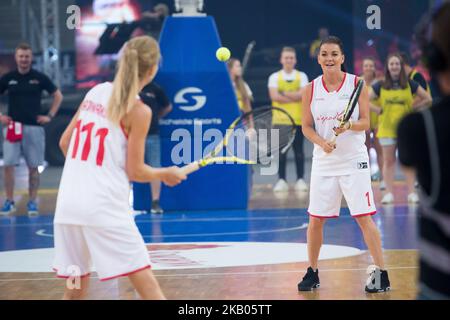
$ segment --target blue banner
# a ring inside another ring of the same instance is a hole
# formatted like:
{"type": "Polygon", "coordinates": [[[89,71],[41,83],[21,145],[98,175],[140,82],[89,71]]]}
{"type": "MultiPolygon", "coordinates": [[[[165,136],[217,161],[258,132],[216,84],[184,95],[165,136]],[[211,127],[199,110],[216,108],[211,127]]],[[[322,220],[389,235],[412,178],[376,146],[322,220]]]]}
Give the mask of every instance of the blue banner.
{"type": "MultiPolygon", "coordinates": [[[[162,62],[156,81],[163,88],[173,104],[173,111],[160,122],[162,161],[162,166],[182,166],[195,160],[202,158],[204,154],[220,141],[229,125],[240,115],[233,87],[225,63],[216,60],[215,52],[221,45],[213,17],[170,17],[165,20],[160,42],[162,57],[162,62]]],[[[246,209],[248,203],[251,175],[249,166],[233,164],[220,164],[206,167],[190,175],[187,181],[174,188],[163,187],[161,194],[161,206],[166,210],[246,209]]],[[[135,199],[139,197],[149,197],[148,192],[142,192],[145,188],[134,186],[135,199]]],[[[138,208],[136,204],[149,203],[139,198],[135,203],[135,209],[142,210],[146,208],[138,208]]]]}

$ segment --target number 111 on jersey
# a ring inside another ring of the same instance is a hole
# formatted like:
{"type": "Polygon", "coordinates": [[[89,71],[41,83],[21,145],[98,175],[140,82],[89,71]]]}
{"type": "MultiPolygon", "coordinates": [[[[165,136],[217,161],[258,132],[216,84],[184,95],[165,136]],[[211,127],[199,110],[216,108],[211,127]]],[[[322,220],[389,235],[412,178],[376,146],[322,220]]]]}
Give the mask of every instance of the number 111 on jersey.
{"type": "Polygon", "coordinates": [[[78,150],[80,146],[80,142],[81,134],[85,134],[86,138],[83,146],[81,152],[81,161],[87,161],[89,157],[91,151],[92,139],[99,139],[98,149],[96,152],[96,163],[98,166],[102,166],[104,157],[105,151],[104,143],[109,131],[107,128],[95,128],[95,123],[91,122],[83,125],[81,120],[78,120],[76,124],[75,131],[75,140],[71,156],[74,160],[78,155],[78,150]],[[93,133],[95,134],[93,138],[93,133]]]}

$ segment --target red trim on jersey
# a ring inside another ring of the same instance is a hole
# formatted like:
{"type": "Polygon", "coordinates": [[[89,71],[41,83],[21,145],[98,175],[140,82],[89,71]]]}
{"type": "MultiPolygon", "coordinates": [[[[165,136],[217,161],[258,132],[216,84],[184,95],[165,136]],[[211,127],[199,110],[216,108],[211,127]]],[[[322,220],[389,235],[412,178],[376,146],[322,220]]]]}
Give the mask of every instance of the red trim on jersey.
{"type": "Polygon", "coordinates": [[[344,73],[344,77],[342,82],[340,86],[337,90],[336,92],[339,92],[342,87],[343,87],[347,74],[348,73],[344,73]]]}
{"type": "Polygon", "coordinates": [[[127,139],[128,139],[128,135],[125,130],[125,128],[121,120],[120,123],[120,127],[122,131],[126,138],[127,139]]]}
{"type": "Polygon", "coordinates": [[[376,211],[372,211],[374,212],[360,214],[354,215],[351,216],[353,217],[357,217],[370,216],[374,215],[378,212],[376,211]]]}
{"type": "Polygon", "coordinates": [[[358,81],[358,77],[356,76],[355,75],[354,86],[356,87],[358,81]]]}
{"type": "Polygon", "coordinates": [[[313,98],[314,90],[314,82],[315,82],[313,79],[312,84],[311,90],[310,105],[311,103],[313,98]]]}
{"type": "Polygon", "coordinates": [[[106,281],[121,277],[129,276],[130,275],[143,270],[151,268],[151,267],[152,266],[148,265],[144,267],[127,273],[110,277],[102,279],[99,280],[102,281],[106,281]]]}
{"type": "Polygon", "coordinates": [[[338,218],[339,216],[340,215],[330,216],[318,216],[314,215],[309,212],[307,212],[307,214],[313,217],[318,218],[330,219],[331,218],[338,218]]]}
{"type": "Polygon", "coordinates": [[[321,81],[322,79],[322,84],[324,88],[327,92],[328,94],[329,92],[324,81],[323,77],[322,75],[321,81]]]}
{"type": "MultiPolygon", "coordinates": [[[[337,92],[341,91],[340,90],[343,86],[345,82],[347,73],[344,73],[344,77],[342,81],[342,82],[339,87],[336,91],[337,92]]],[[[328,93],[330,93],[327,87],[326,88],[326,84],[325,84],[323,76],[322,77],[322,82],[323,86],[327,92],[328,93]]]]}
{"type": "MultiPolygon", "coordinates": [[[[68,279],[72,277],[77,277],[75,276],[64,276],[56,274],[56,277],[59,278],[64,279],[68,279]]],[[[91,275],[91,273],[89,273],[79,276],[81,278],[87,277],[91,275]]],[[[58,270],[54,268],[52,268],[54,272],[58,273],[58,270]]]]}

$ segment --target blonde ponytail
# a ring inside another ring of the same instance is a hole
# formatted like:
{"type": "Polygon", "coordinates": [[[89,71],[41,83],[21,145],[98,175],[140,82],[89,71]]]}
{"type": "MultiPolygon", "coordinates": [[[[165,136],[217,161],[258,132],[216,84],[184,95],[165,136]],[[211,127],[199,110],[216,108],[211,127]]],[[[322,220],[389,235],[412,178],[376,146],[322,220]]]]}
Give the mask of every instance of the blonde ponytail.
{"type": "Polygon", "coordinates": [[[118,125],[124,116],[135,106],[140,89],[141,81],[147,76],[149,71],[159,62],[160,56],[160,52],[158,44],[154,39],[148,36],[142,36],[134,38],[126,43],[121,57],[118,62],[117,72],[113,84],[113,88],[107,111],[107,116],[110,121],[118,125]]]}

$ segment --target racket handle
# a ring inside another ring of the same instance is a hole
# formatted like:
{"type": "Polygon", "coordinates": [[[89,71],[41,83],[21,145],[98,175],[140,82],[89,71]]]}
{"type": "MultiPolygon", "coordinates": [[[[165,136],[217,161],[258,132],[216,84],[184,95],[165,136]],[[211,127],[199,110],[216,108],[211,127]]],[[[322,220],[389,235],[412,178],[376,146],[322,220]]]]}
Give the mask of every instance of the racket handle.
{"type": "Polygon", "coordinates": [[[187,175],[188,175],[200,169],[199,163],[196,161],[193,162],[180,168],[182,172],[183,173],[187,175]]]}

